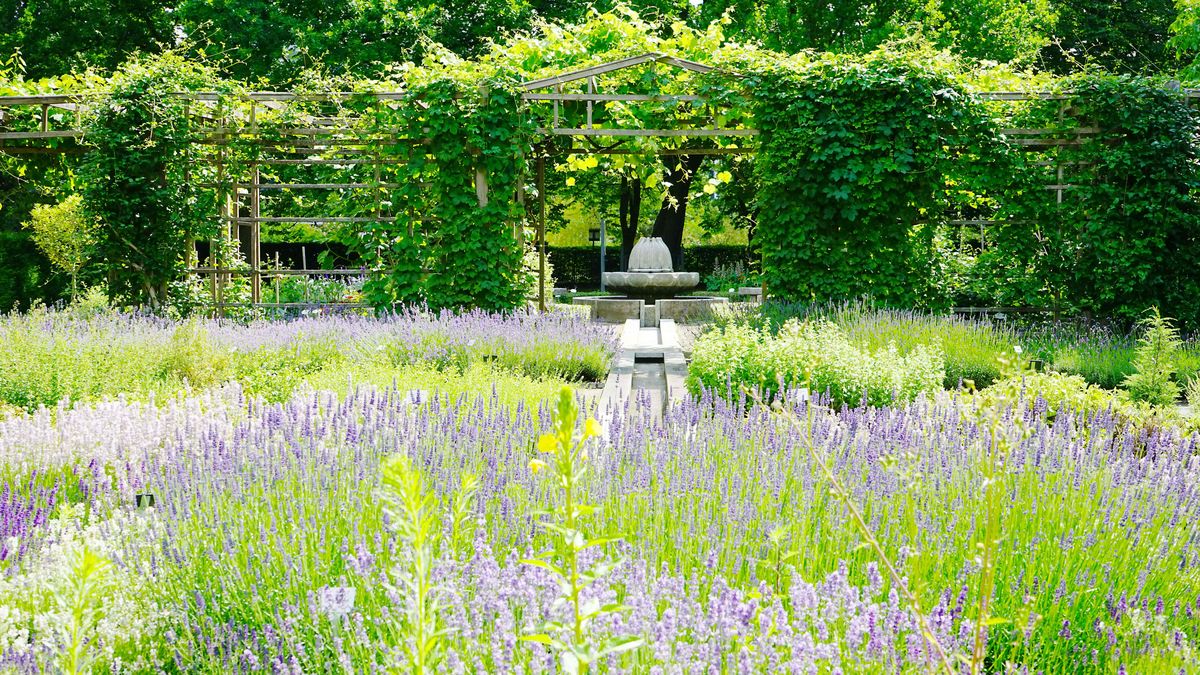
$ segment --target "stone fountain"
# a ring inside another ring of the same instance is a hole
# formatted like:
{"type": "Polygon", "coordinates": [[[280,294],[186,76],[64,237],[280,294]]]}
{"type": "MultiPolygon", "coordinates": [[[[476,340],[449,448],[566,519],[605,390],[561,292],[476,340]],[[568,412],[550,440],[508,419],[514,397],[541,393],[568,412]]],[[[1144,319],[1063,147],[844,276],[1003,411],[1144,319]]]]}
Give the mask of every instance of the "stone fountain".
{"type": "Polygon", "coordinates": [[[660,237],[640,238],[631,251],[626,272],[605,272],[603,277],[606,288],[624,295],[577,298],[576,303],[591,305],[593,320],[620,322],[637,317],[645,327],[657,326],[659,318],[668,318],[680,321],[692,320],[711,315],[712,305],[727,302],[725,298],[683,295],[699,287],[700,280],[698,272],[674,272],[670,250],[660,237]]]}
{"type": "Polygon", "coordinates": [[[700,284],[699,274],[694,272],[674,272],[670,250],[660,237],[641,238],[631,250],[626,272],[606,272],[603,276],[607,289],[654,304],[657,299],[671,298],[694,289],[700,284]]]}

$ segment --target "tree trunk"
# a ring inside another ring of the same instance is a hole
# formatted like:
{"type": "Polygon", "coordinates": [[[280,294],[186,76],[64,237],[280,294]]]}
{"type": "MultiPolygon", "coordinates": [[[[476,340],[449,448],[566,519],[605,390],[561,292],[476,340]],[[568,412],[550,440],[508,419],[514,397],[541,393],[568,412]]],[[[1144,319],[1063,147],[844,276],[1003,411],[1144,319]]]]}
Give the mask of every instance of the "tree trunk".
{"type": "Polygon", "coordinates": [[[628,271],[628,261],[630,253],[637,237],[637,233],[640,216],[641,188],[640,179],[621,178],[619,220],[621,234],[621,271],[628,271]]]}
{"type": "Polygon", "coordinates": [[[654,224],[652,236],[661,237],[671,252],[674,271],[683,271],[682,238],[686,216],[686,210],[692,179],[701,166],[706,156],[701,154],[690,154],[676,157],[666,155],[662,159],[665,169],[664,178],[670,185],[654,224]]]}

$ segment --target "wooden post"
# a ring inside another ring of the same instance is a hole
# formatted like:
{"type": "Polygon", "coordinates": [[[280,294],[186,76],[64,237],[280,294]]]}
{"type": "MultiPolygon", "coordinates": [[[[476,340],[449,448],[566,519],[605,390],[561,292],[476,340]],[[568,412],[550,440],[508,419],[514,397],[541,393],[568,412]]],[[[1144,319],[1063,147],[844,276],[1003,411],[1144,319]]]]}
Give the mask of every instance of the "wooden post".
{"type": "MultiPolygon", "coordinates": [[[[594,102],[590,97],[586,105],[586,128],[590,129],[593,128],[593,112],[594,102]]],[[[594,77],[588,77],[588,94],[593,95],[597,94],[596,87],[596,82],[594,77]]]]}
{"type": "Polygon", "coordinates": [[[766,277],[765,254],[760,254],[760,282],[761,290],[760,301],[763,305],[767,302],[768,296],[768,290],[766,281],[766,277]]]}
{"type": "MultiPolygon", "coordinates": [[[[261,178],[259,165],[256,157],[251,164],[250,227],[249,263],[251,268],[251,305],[261,304],[261,253],[260,190],[261,178]]],[[[257,140],[256,102],[251,100],[250,124],[252,136],[257,140]]]]}
{"type": "Polygon", "coordinates": [[[545,189],[544,185],[545,159],[543,148],[538,148],[536,185],[538,193],[539,209],[537,236],[537,243],[539,254],[538,287],[538,301],[539,311],[546,311],[545,284],[546,266],[545,225],[545,189]]]}
{"type": "Polygon", "coordinates": [[[562,88],[561,84],[555,84],[555,92],[559,95],[553,102],[553,119],[552,128],[556,128],[560,127],[560,100],[562,92],[562,88]]]}
{"type": "Polygon", "coordinates": [[[260,183],[260,170],[256,162],[252,167],[252,180],[250,198],[250,258],[249,262],[251,267],[251,303],[255,305],[261,303],[261,260],[260,183]]]}
{"type": "MultiPolygon", "coordinates": [[[[228,226],[230,218],[230,196],[225,187],[225,167],[224,162],[225,150],[223,134],[225,123],[223,111],[222,99],[218,98],[214,118],[218,128],[214,134],[217,145],[217,179],[218,189],[222,192],[220,220],[222,229],[228,226]]],[[[225,311],[222,305],[223,295],[221,287],[221,265],[217,255],[218,243],[216,239],[210,239],[209,256],[209,265],[212,269],[210,283],[213,301],[213,318],[221,317],[225,311]]],[[[236,187],[233,194],[236,200],[236,187]]],[[[232,208],[236,209],[236,202],[232,208]]]]}
{"type": "Polygon", "coordinates": [[[487,207],[489,200],[489,190],[486,173],[480,165],[475,168],[474,181],[479,208],[487,207]]]}

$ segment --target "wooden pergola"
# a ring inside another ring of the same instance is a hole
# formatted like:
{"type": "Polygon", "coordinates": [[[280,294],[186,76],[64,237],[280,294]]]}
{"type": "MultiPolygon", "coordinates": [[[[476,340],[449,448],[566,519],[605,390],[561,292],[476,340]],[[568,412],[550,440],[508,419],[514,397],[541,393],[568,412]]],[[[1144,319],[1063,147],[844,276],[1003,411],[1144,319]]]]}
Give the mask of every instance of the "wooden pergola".
{"type": "Polygon", "coordinates": [[[523,83],[522,97],[534,110],[540,105],[538,133],[547,139],[536,147],[536,187],[538,196],[537,243],[539,254],[539,309],[544,310],[546,305],[545,290],[546,250],[545,165],[547,158],[556,154],[639,155],[646,153],[626,145],[632,139],[680,139],[679,147],[656,149],[657,155],[726,155],[752,153],[756,148],[741,144],[726,146],[690,146],[687,139],[742,139],[757,136],[758,130],[743,126],[722,126],[719,106],[696,94],[666,94],[659,92],[605,93],[601,77],[634,68],[654,67],[660,64],[685,73],[707,74],[714,70],[712,66],[652,52],[523,83]],[[636,128],[597,124],[597,107],[613,103],[662,103],[683,106],[692,111],[692,116],[677,119],[678,125],[668,128],[636,128]],[[564,122],[568,118],[583,122],[573,127],[564,122]]]}
{"type": "MultiPolygon", "coordinates": [[[[269,269],[260,255],[262,224],[369,226],[397,222],[386,206],[390,191],[400,186],[389,180],[389,169],[404,161],[422,142],[379,124],[379,109],[411,104],[403,91],[318,93],[254,92],[235,97],[203,92],[178,94],[187,101],[197,139],[189,151],[192,187],[224,193],[217,217],[246,257],[247,269],[234,269],[196,259],[195,250],[189,251],[189,272],[208,277],[214,313],[247,303],[227,302],[224,291],[234,276],[250,277],[250,304],[259,307],[307,307],[340,303],[285,302],[263,303],[262,285],[289,276],[349,276],[370,274],[367,269],[269,269]],[[331,192],[366,194],[376,205],[370,215],[349,216],[317,213],[263,213],[264,201],[277,195],[331,192]],[[291,167],[294,173],[342,171],[351,177],[334,181],[325,177],[277,183],[266,177],[276,167],[291,167]],[[255,143],[262,151],[253,163],[234,169],[228,158],[234,143],[255,143]],[[289,124],[264,130],[259,120],[268,115],[289,118],[289,124]],[[345,114],[347,106],[358,108],[357,116],[345,114]]],[[[651,52],[522,83],[522,98],[541,138],[533,147],[537,195],[536,230],[539,265],[539,309],[545,309],[546,237],[545,169],[548,158],[564,155],[647,155],[635,145],[648,139],[670,139],[669,146],[652,150],[658,156],[699,154],[726,155],[753,153],[758,130],[726,114],[720,105],[698,94],[616,90],[608,80],[634,68],[662,69],[682,77],[713,72],[713,66],[651,52]],[[671,105],[670,123],[659,128],[619,125],[605,110],[610,106],[671,105]]],[[[82,120],[87,108],[103,98],[97,93],[0,97],[0,153],[18,156],[77,154],[86,151],[82,120]]],[[[1044,165],[1054,168],[1055,180],[1045,188],[1057,191],[1059,201],[1070,186],[1054,150],[1083,142],[1098,131],[1095,127],[1078,126],[1065,129],[1008,129],[1003,132],[1027,150],[1046,153],[1044,165]]],[[[1069,94],[994,92],[979,95],[986,100],[1019,102],[1037,98],[1060,100],[1060,120],[1068,108],[1069,94]]],[[[975,219],[949,222],[953,225],[986,228],[991,220],[975,219]]],[[[1198,98],[1200,93],[1188,90],[1187,97],[1198,98]]]]}

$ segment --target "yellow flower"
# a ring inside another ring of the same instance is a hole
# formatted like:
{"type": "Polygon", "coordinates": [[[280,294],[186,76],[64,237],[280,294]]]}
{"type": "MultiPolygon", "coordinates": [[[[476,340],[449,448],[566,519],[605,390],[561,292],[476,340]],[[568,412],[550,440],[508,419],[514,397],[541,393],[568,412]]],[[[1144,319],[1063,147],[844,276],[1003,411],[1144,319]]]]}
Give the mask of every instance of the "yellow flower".
{"type": "Polygon", "coordinates": [[[557,451],[559,442],[557,437],[553,434],[543,434],[538,441],[538,451],[542,453],[554,453],[557,451]]]}
{"type": "Polygon", "coordinates": [[[603,431],[602,426],[593,418],[588,418],[585,423],[585,437],[593,437],[602,435],[603,431]]]}
{"type": "Polygon", "coordinates": [[[539,473],[543,469],[547,467],[547,464],[540,460],[534,459],[529,462],[529,467],[534,474],[539,473]]]}

